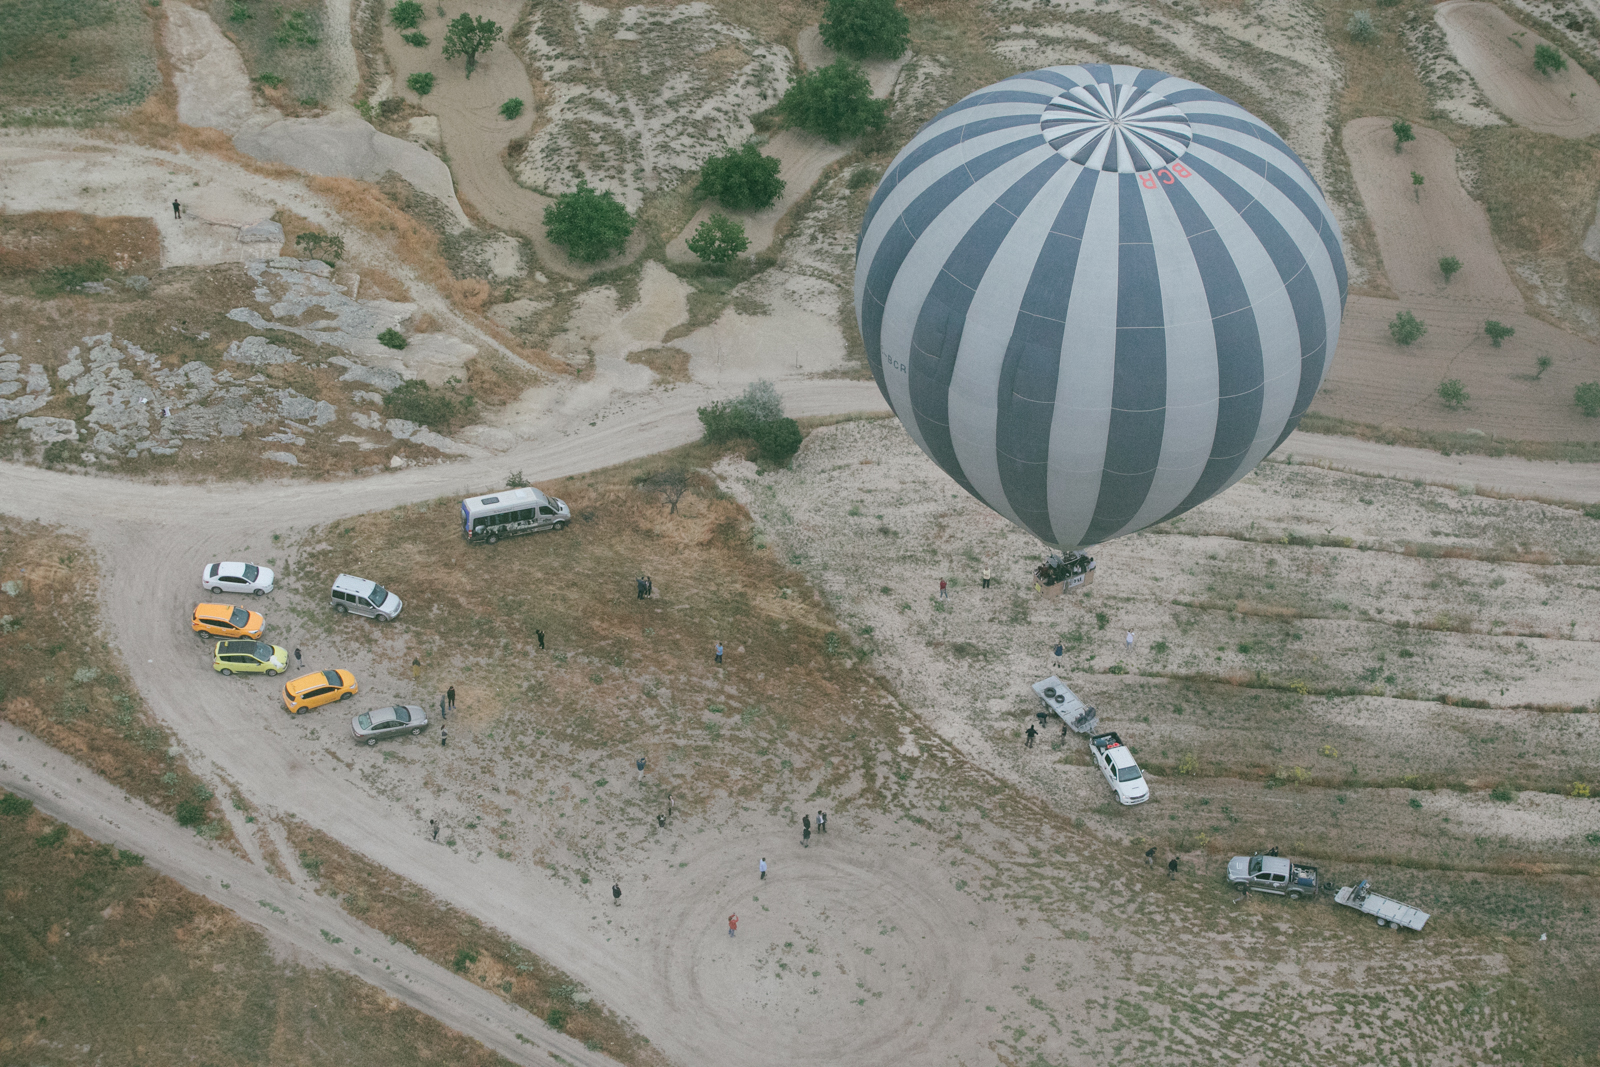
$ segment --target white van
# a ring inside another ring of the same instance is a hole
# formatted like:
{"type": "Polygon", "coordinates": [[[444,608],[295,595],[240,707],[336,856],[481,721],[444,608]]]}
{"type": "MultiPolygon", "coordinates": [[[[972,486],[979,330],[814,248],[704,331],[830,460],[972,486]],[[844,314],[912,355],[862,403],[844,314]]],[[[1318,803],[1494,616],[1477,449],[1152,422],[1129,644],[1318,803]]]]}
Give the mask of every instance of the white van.
{"type": "Polygon", "coordinates": [[[372,581],[346,574],[340,574],[333,584],[331,595],[332,606],[338,613],[353,613],[386,621],[394,620],[404,605],[398,596],[372,581]]]}
{"type": "Polygon", "coordinates": [[[462,501],[463,535],[469,542],[494,544],[503,538],[548,530],[563,530],[571,520],[570,508],[563,500],[547,496],[537,488],[522,487],[462,501]]]}

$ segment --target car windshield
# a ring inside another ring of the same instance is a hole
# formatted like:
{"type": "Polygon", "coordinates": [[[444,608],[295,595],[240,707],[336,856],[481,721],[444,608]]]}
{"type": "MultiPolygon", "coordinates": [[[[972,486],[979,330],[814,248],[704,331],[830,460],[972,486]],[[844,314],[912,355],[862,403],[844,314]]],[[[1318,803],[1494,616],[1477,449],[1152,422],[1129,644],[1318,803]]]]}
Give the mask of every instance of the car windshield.
{"type": "Polygon", "coordinates": [[[243,575],[247,582],[256,582],[260,572],[258,566],[251,564],[246,564],[243,568],[243,575]]]}
{"type": "Polygon", "coordinates": [[[359,728],[363,730],[369,730],[372,726],[372,721],[369,713],[363,713],[358,716],[356,721],[359,728]]]}
{"type": "Polygon", "coordinates": [[[335,671],[326,671],[322,673],[327,685],[338,687],[342,684],[339,674],[335,671]]]}
{"type": "Polygon", "coordinates": [[[253,652],[256,658],[264,662],[269,661],[273,658],[273,646],[264,642],[256,642],[253,647],[253,652]]]}
{"type": "Polygon", "coordinates": [[[1139,781],[1142,777],[1140,770],[1136,766],[1120,767],[1117,773],[1117,780],[1121,782],[1139,781]]]}
{"type": "Polygon", "coordinates": [[[229,622],[231,626],[237,629],[241,629],[245,627],[249,620],[249,613],[244,609],[235,607],[230,616],[229,622]]]}
{"type": "Polygon", "coordinates": [[[1255,856],[1250,860],[1249,867],[1249,871],[1252,875],[1261,873],[1262,867],[1262,860],[1260,856],[1255,856]]]}
{"type": "Polygon", "coordinates": [[[376,607],[382,607],[388,597],[388,593],[382,586],[375,583],[373,587],[369,598],[372,605],[376,607]]]}
{"type": "Polygon", "coordinates": [[[402,724],[411,722],[411,717],[408,709],[404,706],[395,706],[392,710],[392,714],[395,721],[402,724]]]}

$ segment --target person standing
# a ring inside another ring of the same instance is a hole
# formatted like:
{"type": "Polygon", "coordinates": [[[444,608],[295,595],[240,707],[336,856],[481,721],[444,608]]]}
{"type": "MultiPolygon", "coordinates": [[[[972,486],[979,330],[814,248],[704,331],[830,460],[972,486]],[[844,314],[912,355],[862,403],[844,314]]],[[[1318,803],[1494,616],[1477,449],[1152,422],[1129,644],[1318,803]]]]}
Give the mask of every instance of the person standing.
{"type": "Polygon", "coordinates": [[[441,725],[440,735],[441,743],[441,747],[447,746],[448,734],[447,729],[441,725]]]}
{"type": "Polygon", "coordinates": [[[1145,861],[1147,867],[1153,867],[1153,862],[1157,849],[1153,846],[1144,852],[1145,861]]]}
{"type": "Polygon", "coordinates": [[[636,579],[636,589],[637,599],[641,600],[645,599],[646,593],[645,577],[642,575],[636,579]]]}
{"type": "Polygon", "coordinates": [[[441,695],[439,706],[440,716],[442,721],[447,720],[447,699],[445,695],[441,695]]]}
{"type": "Polygon", "coordinates": [[[1179,868],[1179,859],[1175,856],[1167,863],[1167,868],[1169,880],[1174,880],[1179,868]]]}
{"type": "Polygon", "coordinates": [[[666,825],[666,817],[664,813],[658,813],[657,819],[659,828],[664,829],[666,825]]]}
{"type": "Polygon", "coordinates": [[[297,646],[294,650],[294,655],[296,660],[297,668],[302,664],[302,656],[301,651],[297,646]]]}
{"type": "Polygon", "coordinates": [[[536,629],[535,634],[537,641],[539,650],[545,650],[545,632],[541,629],[536,629]]]}
{"type": "Polygon", "coordinates": [[[420,658],[414,657],[412,663],[411,668],[413,679],[415,680],[420,677],[421,664],[420,663],[420,658]]]}
{"type": "Polygon", "coordinates": [[[447,691],[448,704],[450,710],[454,710],[456,706],[456,691],[452,685],[447,691]]]}
{"type": "Polygon", "coordinates": [[[667,796],[667,809],[666,816],[670,819],[673,809],[673,798],[670,792],[667,796]]]}
{"type": "Polygon", "coordinates": [[[809,815],[804,815],[802,820],[804,828],[809,831],[811,828],[812,823],[809,815]]]}
{"type": "Polygon", "coordinates": [[[1052,647],[1052,652],[1057,662],[1057,667],[1061,666],[1060,661],[1064,655],[1065,649],[1063,643],[1059,641],[1052,647]]]}
{"type": "Polygon", "coordinates": [[[990,588],[992,577],[992,571],[990,567],[985,566],[981,573],[982,588],[986,589],[990,588]]]}
{"type": "Polygon", "coordinates": [[[760,880],[766,880],[767,874],[767,862],[764,857],[761,857],[759,865],[759,876],[760,880]]]}
{"type": "Polygon", "coordinates": [[[622,894],[619,882],[614,882],[612,890],[615,905],[620,908],[620,901],[622,894]]]}
{"type": "Polygon", "coordinates": [[[723,665],[724,645],[719,639],[715,644],[715,663],[718,665],[723,665]]]}
{"type": "Polygon", "coordinates": [[[645,594],[646,598],[653,598],[653,577],[646,575],[644,579],[645,585],[645,594]]]}
{"type": "Polygon", "coordinates": [[[1135,631],[1131,630],[1126,631],[1125,647],[1131,649],[1134,643],[1135,637],[1135,631]]]}
{"type": "Polygon", "coordinates": [[[1030,723],[1026,733],[1025,747],[1031,749],[1033,745],[1038,732],[1034,725],[1030,723]]]}
{"type": "Polygon", "coordinates": [[[638,772],[638,780],[641,781],[646,767],[646,760],[644,756],[640,756],[636,761],[636,765],[638,772]]]}
{"type": "Polygon", "coordinates": [[[432,834],[432,840],[437,841],[439,830],[439,825],[435,819],[430,819],[430,823],[432,834]]]}
{"type": "Polygon", "coordinates": [[[820,810],[817,813],[817,831],[819,834],[826,833],[827,817],[824,811],[820,810]]]}
{"type": "Polygon", "coordinates": [[[173,214],[175,220],[181,218],[181,207],[180,203],[176,198],[172,202],[173,214]]]}
{"type": "Polygon", "coordinates": [[[802,837],[802,843],[803,847],[808,848],[811,835],[811,830],[809,824],[809,820],[807,820],[807,825],[804,827],[802,837]]]}
{"type": "Polygon", "coordinates": [[[735,938],[738,921],[737,913],[729,914],[728,921],[728,931],[730,938],[735,938]]]}
{"type": "Polygon", "coordinates": [[[945,578],[941,576],[939,583],[939,595],[941,599],[948,600],[947,583],[945,578]]]}

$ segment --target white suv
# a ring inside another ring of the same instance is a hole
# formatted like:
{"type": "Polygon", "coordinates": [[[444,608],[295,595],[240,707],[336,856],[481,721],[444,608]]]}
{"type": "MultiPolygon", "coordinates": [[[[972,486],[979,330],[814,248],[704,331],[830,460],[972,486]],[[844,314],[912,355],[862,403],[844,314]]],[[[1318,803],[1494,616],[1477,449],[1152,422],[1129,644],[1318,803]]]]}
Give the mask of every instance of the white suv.
{"type": "Polygon", "coordinates": [[[331,593],[331,605],[338,613],[353,613],[386,621],[393,620],[400,612],[403,606],[401,598],[372,581],[346,574],[340,574],[334,582],[331,593]]]}
{"type": "Polygon", "coordinates": [[[248,593],[259,596],[272,591],[275,576],[272,569],[247,563],[235,562],[219,562],[210,564],[202,572],[202,587],[215,594],[231,592],[238,593],[248,593]]]}

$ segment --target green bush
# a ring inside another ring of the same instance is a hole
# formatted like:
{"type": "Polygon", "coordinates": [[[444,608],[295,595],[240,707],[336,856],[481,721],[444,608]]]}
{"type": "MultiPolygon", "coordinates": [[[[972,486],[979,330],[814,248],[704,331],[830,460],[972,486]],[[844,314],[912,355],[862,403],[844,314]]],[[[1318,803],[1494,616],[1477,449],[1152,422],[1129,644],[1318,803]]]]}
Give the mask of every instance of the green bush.
{"type": "Polygon", "coordinates": [[[1500,348],[1504,340],[1514,335],[1515,329],[1496,320],[1487,320],[1484,327],[1484,331],[1490,338],[1493,347],[1500,348]]]}
{"type": "Polygon", "coordinates": [[[180,826],[189,827],[198,826],[206,820],[206,809],[204,803],[193,799],[186,799],[179,802],[176,809],[175,817],[180,826]]]}
{"type": "Polygon", "coordinates": [[[82,463],[82,447],[77,443],[70,440],[58,440],[47,445],[43,451],[43,462],[48,467],[61,466],[70,463],[82,463]]]}
{"type": "Polygon", "coordinates": [[[878,173],[874,168],[863,166],[853,170],[847,181],[848,189],[856,190],[872,184],[878,179],[878,173]]]}
{"type": "Polygon", "coordinates": [[[499,107],[499,113],[508,121],[518,118],[525,108],[525,102],[520,98],[510,98],[499,107]]]}
{"type": "Polygon", "coordinates": [[[316,16],[304,10],[297,10],[282,16],[283,20],[274,36],[274,42],[281,47],[296,46],[303,48],[315,48],[320,40],[312,31],[311,19],[316,16]]]}
{"type": "Polygon", "coordinates": [[[835,144],[845,137],[853,137],[869,129],[881,128],[886,122],[887,101],[872,99],[870,84],[859,68],[847,60],[842,59],[827,67],[800,74],[784,95],[778,106],[791,122],[803,129],[822,136],[835,144]]]}
{"type": "Polygon", "coordinates": [[[1392,123],[1391,128],[1395,136],[1395,153],[1400,153],[1405,143],[1415,140],[1413,128],[1409,122],[1402,119],[1397,119],[1392,123]]]}
{"type": "Polygon", "coordinates": [[[401,350],[407,348],[407,342],[404,336],[395,329],[391,327],[379,334],[377,340],[390,349],[401,350]]]}
{"type": "Polygon", "coordinates": [[[904,52],[909,42],[909,19],[892,0],[827,0],[819,29],[824,44],[835,51],[857,59],[876,57],[895,59],[904,52]]]}
{"type": "Polygon", "coordinates": [[[1534,69],[1539,73],[1548,76],[1566,69],[1566,60],[1558,50],[1549,44],[1537,44],[1534,51],[1534,69]]]}
{"type": "Polygon", "coordinates": [[[750,384],[739,398],[717,402],[697,410],[704,429],[703,440],[709,443],[720,443],[740,438],[756,439],[757,427],[761,424],[783,419],[782,400],[771,382],[763,379],[750,384]]]}
{"type": "Polygon", "coordinates": [[[404,42],[414,47],[426,47],[430,42],[429,38],[420,31],[411,31],[401,35],[404,42]]]}
{"type": "Polygon", "coordinates": [[[1345,29],[1351,40],[1362,43],[1368,42],[1375,39],[1378,35],[1377,27],[1371,13],[1365,10],[1358,10],[1353,12],[1347,21],[1345,29]]]}
{"type": "Polygon", "coordinates": [[[1452,410],[1461,410],[1471,398],[1460,379],[1449,379],[1441,382],[1436,391],[1446,407],[1452,410]]]}
{"type": "Polygon", "coordinates": [[[564,1030],[568,1020],[568,1014],[565,1010],[558,1008],[551,1008],[547,1014],[545,1021],[549,1027],[555,1030],[560,1031],[564,1030]]]}
{"type": "Polygon", "coordinates": [[[326,261],[335,261],[343,257],[345,249],[344,242],[341,236],[311,232],[305,232],[296,236],[295,245],[308,256],[326,261]]]}
{"type": "Polygon", "coordinates": [[[768,207],[781,195],[786,183],[777,177],[781,166],[779,159],[761,154],[755,144],[746,142],[741,148],[709,159],[703,164],[696,194],[717,199],[722,206],[731,210],[754,210],[768,207]]]}
{"type": "Polygon", "coordinates": [[[1600,382],[1585,382],[1575,388],[1574,401],[1587,417],[1594,417],[1600,414],[1600,382]]]}
{"type": "Polygon", "coordinates": [[[408,379],[385,396],[383,406],[385,414],[389,417],[403,419],[437,430],[443,429],[474,402],[470,396],[461,397],[452,389],[434,389],[426,381],[419,379],[408,379]]]}
{"type": "Polygon", "coordinates": [[[1502,783],[1493,788],[1490,793],[1491,798],[1499,802],[1505,803],[1510,802],[1516,799],[1516,791],[1511,785],[1502,783]]]}
{"type": "Polygon", "coordinates": [[[75,264],[47,268],[34,277],[34,288],[38,296],[55,295],[91,282],[97,282],[107,277],[111,272],[109,265],[104,258],[94,258],[75,264]]]}
{"type": "Polygon", "coordinates": [[[729,262],[747,249],[749,243],[742,224],[720,213],[715,213],[700,225],[686,243],[689,250],[704,262],[717,264],[729,262]]]}
{"type": "Polygon", "coordinates": [[[752,435],[757,445],[759,455],[770,464],[777,465],[787,464],[800,448],[803,440],[802,434],[797,422],[793,418],[782,417],[754,424],[752,435]]]}
{"type": "Polygon", "coordinates": [[[407,87],[419,96],[425,96],[430,93],[434,85],[434,74],[427,72],[418,72],[409,75],[406,81],[407,87]]]}
{"type": "Polygon", "coordinates": [[[452,964],[452,969],[459,974],[465,972],[468,966],[478,961],[479,955],[474,951],[465,947],[460,947],[457,952],[452,964]]]}
{"type": "Polygon", "coordinates": [[[58,824],[50,830],[34,838],[35,846],[41,848],[57,848],[66,838],[70,828],[65,824],[58,824]]]}
{"type": "Polygon", "coordinates": [[[1408,310],[1398,313],[1389,325],[1389,331],[1396,342],[1404,346],[1408,346],[1422,337],[1427,331],[1427,325],[1421,320],[1417,319],[1413,313],[1408,310]]]}
{"type": "Polygon", "coordinates": [[[258,75],[254,81],[269,87],[275,88],[283,84],[284,80],[282,77],[270,72],[265,72],[258,75]]]}
{"type": "Polygon", "coordinates": [[[0,815],[12,817],[26,817],[32,812],[34,805],[30,799],[8,792],[0,796],[0,815]]]}
{"type": "Polygon", "coordinates": [[[419,0],[401,0],[390,8],[390,22],[397,28],[404,30],[414,29],[424,17],[424,10],[419,0]]]}
{"type": "Polygon", "coordinates": [[[1462,269],[1462,264],[1458,257],[1452,256],[1446,256],[1440,258],[1438,262],[1439,267],[1447,283],[1449,282],[1455,273],[1462,269]]]}
{"type": "Polygon", "coordinates": [[[555,203],[545,209],[544,220],[547,237],[554,243],[566,247],[572,257],[582,262],[595,262],[623,250],[635,224],[624,206],[616,201],[611,191],[597,192],[581,180],[576,192],[558,196],[555,203]]]}

